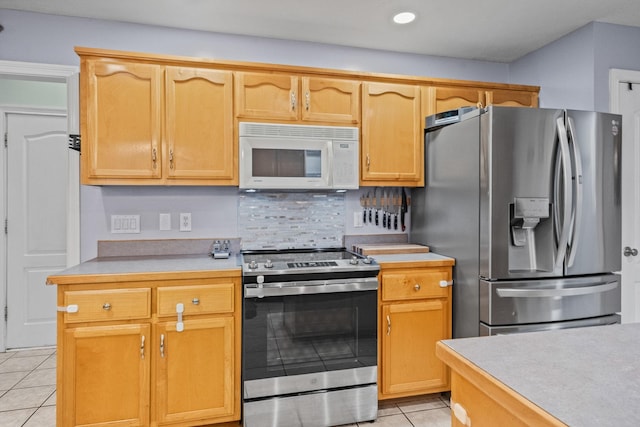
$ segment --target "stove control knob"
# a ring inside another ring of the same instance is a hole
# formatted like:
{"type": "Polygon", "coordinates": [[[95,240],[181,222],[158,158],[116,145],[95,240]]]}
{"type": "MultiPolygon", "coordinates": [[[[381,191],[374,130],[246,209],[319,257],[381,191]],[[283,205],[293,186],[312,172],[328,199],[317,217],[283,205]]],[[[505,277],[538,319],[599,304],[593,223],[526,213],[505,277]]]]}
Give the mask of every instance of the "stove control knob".
{"type": "Polygon", "coordinates": [[[358,263],[358,258],[355,256],[353,256],[350,261],[350,264],[355,265],[359,264],[358,263]]]}
{"type": "Polygon", "coordinates": [[[370,256],[367,256],[362,262],[366,264],[371,264],[373,260],[374,259],[370,256]]]}
{"type": "Polygon", "coordinates": [[[257,269],[258,267],[258,265],[255,260],[253,260],[249,263],[248,267],[251,269],[257,269]]]}
{"type": "Polygon", "coordinates": [[[271,260],[266,260],[264,266],[266,268],[272,268],[273,266],[273,264],[271,260]]]}

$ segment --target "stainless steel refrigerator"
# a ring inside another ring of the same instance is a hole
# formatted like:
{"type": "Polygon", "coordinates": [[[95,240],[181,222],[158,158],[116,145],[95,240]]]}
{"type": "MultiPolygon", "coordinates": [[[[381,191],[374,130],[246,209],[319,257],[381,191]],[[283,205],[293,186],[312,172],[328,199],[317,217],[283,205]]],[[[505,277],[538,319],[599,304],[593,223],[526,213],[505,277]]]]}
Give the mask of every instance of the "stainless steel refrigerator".
{"type": "Polygon", "coordinates": [[[428,117],[425,132],[425,187],[412,190],[410,242],[429,245],[434,252],[455,258],[453,293],[453,334],[454,338],[615,323],[620,322],[620,275],[615,273],[621,267],[621,197],[620,188],[621,116],[612,114],[556,109],[539,109],[490,106],[484,109],[466,109],[428,117]]]}

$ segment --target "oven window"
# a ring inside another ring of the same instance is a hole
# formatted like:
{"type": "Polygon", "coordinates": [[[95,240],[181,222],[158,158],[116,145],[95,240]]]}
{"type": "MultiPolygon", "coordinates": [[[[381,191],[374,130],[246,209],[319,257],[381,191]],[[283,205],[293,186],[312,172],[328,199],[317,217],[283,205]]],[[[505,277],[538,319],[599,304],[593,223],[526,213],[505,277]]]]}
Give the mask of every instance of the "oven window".
{"type": "Polygon", "coordinates": [[[321,150],[281,149],[270,149],[252,148],[252,176],[257,177],[286,177],[317,178],[321,177],[321,150]]]}
{"type": "Polygon", "coordinates": [[[377,291],[359,291],[354,292],[257,298],[244,298],[243,348],[244,380],[249,380],[370,366],[375,366],[377,361],[377,291]]]}

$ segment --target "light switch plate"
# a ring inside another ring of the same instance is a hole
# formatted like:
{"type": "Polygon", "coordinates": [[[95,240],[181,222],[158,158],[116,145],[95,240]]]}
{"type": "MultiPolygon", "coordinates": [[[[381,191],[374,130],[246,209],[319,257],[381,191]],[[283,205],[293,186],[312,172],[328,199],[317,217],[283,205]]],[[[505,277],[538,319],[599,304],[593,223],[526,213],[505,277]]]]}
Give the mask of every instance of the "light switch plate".
{"type": "Polygon", "coordinates": [[[171,230],[171,215],[168,213],[160,213],[159,216],[159,230],[162,231],[167,231],[171,230]]]}
{"type": "Polygon", "coordinates": [[[111,215],[111,233],[131,234],[140,233],[140,215],[111,215]]]}

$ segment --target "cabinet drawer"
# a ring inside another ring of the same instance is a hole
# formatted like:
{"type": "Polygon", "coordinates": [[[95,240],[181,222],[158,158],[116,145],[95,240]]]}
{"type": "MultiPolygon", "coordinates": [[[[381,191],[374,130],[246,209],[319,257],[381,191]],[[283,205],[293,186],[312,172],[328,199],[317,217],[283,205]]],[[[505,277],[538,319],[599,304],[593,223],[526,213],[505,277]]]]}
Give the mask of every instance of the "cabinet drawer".
{"type": "Polygon", "coordinates": [[[66,307],[77,305],[78,309],[77,312],[65,312],[64,317],[65,323],[120,320],[149,318],[151,305],[151,292],[150,288],[144,288],[140,289],[130,289],[83,291],[68,291],[64,293],[64,303],[66,307]]]}
{"type": "Polygon", "coordinates": [[[157,312],[158,316],[176,316],[176,305],[180,303],[184,304],[184,315],[219,313],[232,313],[234,310],[234,283],[222,283],[224,284],[168,287],[158,288],[157,295],[157,312]]]}
{"type": "Polygon", "coordinates": [[[388,273],[383,273],[382,278],[382,299],[386,301],[389,300],[406,300],[437,297],[448,297],[448,286],[441,287],[439,282],[449,280],[449,275],[448,271],[436,270],[434,271],[427,271],[388,273]]]}

